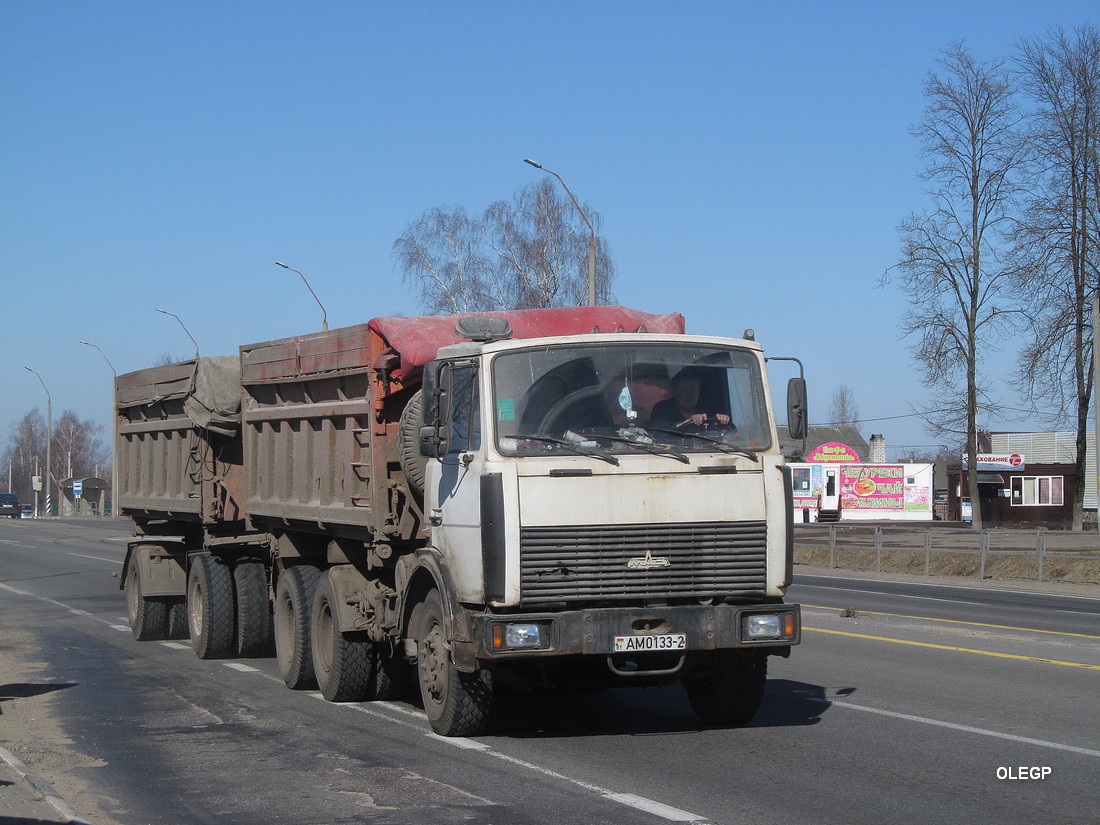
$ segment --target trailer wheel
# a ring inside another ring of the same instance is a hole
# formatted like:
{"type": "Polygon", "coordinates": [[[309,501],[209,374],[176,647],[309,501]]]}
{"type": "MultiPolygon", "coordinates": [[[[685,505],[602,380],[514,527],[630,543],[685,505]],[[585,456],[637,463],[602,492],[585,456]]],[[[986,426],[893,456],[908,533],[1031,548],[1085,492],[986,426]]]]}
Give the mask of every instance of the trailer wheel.
{"type": "Polygon", "coordinates": [[[685,685],[690,703],[700,720],[708,725],[740,725],[748,723],[756,714],[762,702],[767,676],[767,656],[748,656],[728,651],[717,651],[712,653],[705,673],[685,678],[685,685]]]}
{"type": "Polygon", "coordinates": [[[456,669],[450,659],[449,647],[444,630],[444,613],[441,598],[437,590],[430,590],[418,609],[417,640],[417,668],[423,705],[433,731],[442,736],[466,736],[475,735],[482,731],[488,719],[492,700],[491,674],[481,669],[467,674],[456,669]]]}
{"type": "Polygon", "coordinates": [[[164,601],[143,597],[139,565],[136,558],[132,558],[127,573],[126,585],[127,593],[127,609],[129,622],[134,639],[141,641],[160,640],[166,638],[168,627],[167,605],[164,601]]]}
{"type": "Polygon", "coordinates": [[[286,569],[279,577],[274,608],[276,657],[280,675],[290,689],[306,689],[316,685],[311,652],[310,612],[320,573],[318,568],[306,565],[298,565],[286,569]]]}
{"type": "Polygon", "coordinates": [[[268,646],[271,614],[268,595],[268,585],[265,567],[261,561],[249,561],[237,564],[233,570],[233,575],[236,597],[236,654],[241,657],[254,657],[263,655],[268,646]]]}
{"type": "Polygon", "coordinates": [[[319,580],[313,602],[311,617],[312,652],[313,668],[321,692],[325,699],[332,702],[362,701],[367,698],[372,683],[373,667],[373,645],[370,641],[349,639],[339,628],[334,606],[336,595],[329,575],[325,574],[319,580]]]}
{"type": "Polygon", "coordinates": [[[197,655],[203,659],[226,658],[234,654],[235,646],[235,610],[232,571],[208,553],[200,553],[194,557],[188,580],[187,613],[191,641],[197,655]]]}

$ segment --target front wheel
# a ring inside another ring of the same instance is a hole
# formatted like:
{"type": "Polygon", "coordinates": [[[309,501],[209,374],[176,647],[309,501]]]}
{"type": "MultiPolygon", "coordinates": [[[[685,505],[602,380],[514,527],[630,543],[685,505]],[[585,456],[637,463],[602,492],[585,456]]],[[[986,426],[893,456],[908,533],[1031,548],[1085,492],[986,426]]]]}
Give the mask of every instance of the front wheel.
{"type": "Polygon", "coordinates": [[[451,661],[448,641],[446,637],[442,601],[439,592],[432,589],[418,607],[417,636],[417,669],[423,705],[433,731],[442,736],[474,736],[482,731],[488,719],[492,698],[491,674],[483,670],[466,673],[459,671],[451,661]]]}
{"type": "Polygon", "coordinates": [[[700,720],[706,724],[720,726],[746,724],[755,716],[762,702],[767,676],[767,660],[765,656],[745,655],[731,651],[716,651],[710,654],[710,660],[699,673],[694,673],[685,678],[685,685],[690,703],[700,720]]]}

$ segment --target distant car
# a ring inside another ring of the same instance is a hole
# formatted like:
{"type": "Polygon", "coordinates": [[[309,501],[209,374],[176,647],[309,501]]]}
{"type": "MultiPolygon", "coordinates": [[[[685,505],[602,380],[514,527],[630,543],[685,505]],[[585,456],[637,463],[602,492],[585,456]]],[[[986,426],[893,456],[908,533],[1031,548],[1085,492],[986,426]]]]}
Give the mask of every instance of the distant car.
{"type": "Polygon", "coordinates": [[[34,505],[30,504],[22,504],[21,509],[22,517],[26,517],[33,518],[35,514],[34,511],[34,505]]]}
{"type": "Polygon", "coordinates": [[[22,506],[17,496],[11,493],[0,493],[0,515],[5,515],[11,518],[22,518],[22,506]]]}

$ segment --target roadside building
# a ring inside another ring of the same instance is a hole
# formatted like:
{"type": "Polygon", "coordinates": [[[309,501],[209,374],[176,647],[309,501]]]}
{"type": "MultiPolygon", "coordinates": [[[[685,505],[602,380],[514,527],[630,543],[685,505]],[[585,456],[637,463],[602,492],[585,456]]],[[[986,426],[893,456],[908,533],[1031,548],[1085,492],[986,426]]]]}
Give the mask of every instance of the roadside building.
{"type": "MultiPolygon", "coordinates": [[[[891,520],[932,520],[935,489],[933,465],[928,463],[914,464],[890,463],[885,461],[885,441],[881,435],[872,436],[871,446],[853,427],[810,427],[805,451],[788,463],[792,474],[795,522],[891,520]]],[[[785,453],[801,450],[801,442],[791,442],[784,428],[780,428],[780,440],[785,453]]]]}
{"type": "Polygon", "coordinates": [[[949,482],[948,508],[952,518],[970,520],[975,499],[980,507],[983,524],[1011,526],[1015,524],[1059,528],[1068,526],[1072,517],[1072,502],[1079,485],[1084,485],[1085,522],[1095,525],[1097,517],[1097,485],[1093,480],[1097,479],[1095,431],[1088,431],[1085,477],[1079,479],[1076,469],[1076,432],[1035,433],[1005,432],[979,433],[977,463],[978,496],[971,496],[967,484],[967,456],[962,456],[960,462],[948,468],[949,482]]]}

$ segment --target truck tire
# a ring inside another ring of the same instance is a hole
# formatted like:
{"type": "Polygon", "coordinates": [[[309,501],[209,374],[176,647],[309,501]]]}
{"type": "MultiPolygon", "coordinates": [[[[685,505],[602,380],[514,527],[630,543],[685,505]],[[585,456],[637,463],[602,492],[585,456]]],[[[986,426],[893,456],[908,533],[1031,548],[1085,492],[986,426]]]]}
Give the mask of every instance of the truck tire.
{"type": "Polygon", "coordinates": [[[172,640],[180,640],[189,638],[189,633],[186,597],[181,598],[172,598],[168,600],[167,634],[166,638],[172,640]]]}
{"type": "Polygon", "coordinates": [[[367,640],[353,640],[340,631],[335,607],[336,595],[329,576],[326,572],[318,582],[311,612],[311,642],[313,669],[320,690],[325,699],[332,702],[344,702],[361,701],[367,698],[372,684],[373,666],[373,644],[367,640]]]}
{"type": "Polygon", "coordinates": [[[411,489],[418,495],[422,495],[426,476],[427,458],[419,453],[419,430],[422,423],[422,393],[419,389],[413,395],[401,413],[398,431],[398,452],[399,464],[411,489]]]}
{"type": "Polygon", "coordinates": [[[128,620],[135,640],[141,641],[160,640],[167,637],[168,629],[168,615],[166,601],[143,597],[138,560],[132,556],[126,579],[128,620]]]}
{"type": "Polygon", "coordinates": [[[318,568],[306,565],[298,565],[285,569],[279,578],[276,592],[274,612],[276,657],[280,675],[289,689],[310,689],[316,685],[312,659],[311,644],[310,618],[313,599],[321,572],[318,568]]]}
{"type": "Polygon", "coordinates": [[[413,668],[403,655],[398,654],[390,643],[374,644],[375,663],[371,689],[368,698],[379,701],[409,700],[413,682],[413,668]]]}
{"type": "Polygon", "coordinates": [[[266,651],[269,643],[270,611],[266,570],[262,562],[256,561],[246,561],[236,565],[233,570],[233,575],[236,597],[236,655],[243,657],[255,657],[263,655],[266,651]]]}
{"type": "Polygon", "coordinates": [[[447,737],[478,735],[484,728],[492,705],[492,685],[490,673],[481,669],[468,674],[457,670],[450,659],[449,645],[444,632],[444,610],[438,590],[430,590],[417,610],[417,670],[424,709],[434,732],[447,737]]]}
{"type": "Polygon", "coordinates": [[[705,673],[701,675],[689,676],[684,680],[690,704],[703,724],[719,726],[740,725],[748,723],[756,714],[762,702],[767,676],[767,656],[745,655],[730,651],[715,651],[705,673]]]}
{"type": "Polygon", "coordinates": [[[235,610],[232,573],[229,567],[221,563],[210,554],[205,552],[194,556],[188,578],[187,607],[189,634],[195,653],[202,659],[229,658],[235,651],[235,610]]]}

